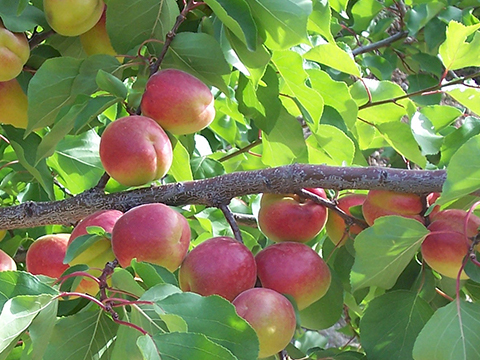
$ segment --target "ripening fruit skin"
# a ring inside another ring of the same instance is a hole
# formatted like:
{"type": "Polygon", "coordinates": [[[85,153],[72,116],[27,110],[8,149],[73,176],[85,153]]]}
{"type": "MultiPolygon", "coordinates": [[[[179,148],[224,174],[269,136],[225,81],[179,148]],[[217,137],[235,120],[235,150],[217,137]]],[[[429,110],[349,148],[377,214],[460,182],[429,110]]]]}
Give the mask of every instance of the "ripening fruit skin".
{"type": "MultiPolygon", "coordinates": [[[[104,269],[106,263],[114,260],[115,257],[112,251],[110,238],[103,238],[97,241],[86,250],[71,261],[69,265],[85,264],[92,268],[104,269]]],[[[88,234],[87,231],[87,227],[92,226],[98,226],[103,228],[107,232],[111,233],[115,222],[124,214],[120,211],[116,210],[101,210],[85,218],[77,224],[71,234],[68,244],[70,245],[77,237],[88,234]]]]}
{"type": "MultiPolygon", "coordinates": [[[[328,209],[328,217],[326,225],[326,231],[330,239],[337,246],[343,246],[347,240],[355,235],[357,235],[364,229],[358,225],[351,225],[347,232],[345,221],[337,212],[328,209]]],[[[338,199],[338,207],[346,213],[346,214],[351,215],[349,208],[356,206],[359,206],[363,204],[366,198],[366,194],[348,194],[338,199]]]]}
{"type": "MultiPolygon", "coordinates": [[[[432,269],[445,276],[456,279],[464,258],[468,253],[471,241],[466,238],[464,231],[464,223],[467,212],[459,209],[449,209],[437,212],[432,218],[432,221],[428,227],[431,233],[424,239],[421,247],[421,251],[423,258],[432,269]]],[[[467,237],[471,238],[477,234],[480,223],[480,218],[471,213],[467,226],[467,237]]],[[[462,279],[469,279],[468,275],[463,270],[460,277],[462,279]]]]}
{"type": "Polygon", "coordinates": [[[179,213],[165,205],[160,203],[154,203],[141,205],[131,209],[118,219],[113,228],[112,233],[112,246],[113,252],[122,267],[126,267],[130,265],[131,260],[135,258],[139,261],[145,261],[162,266],[173,272],[179,267],[186,255],[189,247],[191,233],[187,220],[179,213]]]}
{"type": "Polygon", "coordinates": [[[102,0],[43,0],[43,6],[47,22],[56,33],[65,36],[78,36],[90,30],[99,20],[102,14],[105,5],[102,0]]]}
{"type": "Polygon", "coordinates": [[[423,211],[423,206],[421,197],[415,194],[400,193],[382,190],[370,190],[363,204],[362,209],[364,217],[368,225],[372,226],[374,222],[378,217],[390,215],[396,215],[417,220],[424,224],[425,222],[424,217],[419,214],[423,211]]]}
{"type": "MultiPolygon", "coordinates": [[[[86,54],[89,56],[97,54],[105,54],[115,56],[117,55],[117,53],[112,46],[109,36],[106,29],[106,11],[104,10],[100,19],[94,27],[79,36],[82,46],[86,54]]],[[[123,58],[119,58],[120,61],[123,61],[123,58]]]]}
{"type": "Polygon", "coordinates": [[[2,250],[0,248],[0,271],[2,271],[13,270],[13,271],[17,270],[17,267],[15,261],[6,253],[2,250]]]}
{"type": "Polygon", "coordinates": [[[187,255],[182,264],[179,271],[179,284],[182,291],[190,291],[205,296],[216,294],[221,296],[230,301],[243,291],[248,289],[254,287],[257,278],[255,260],[253,255],[247,247],[234,239],[229,237],[216,237],[207,240],[197,246],[191,251],[187,255]]]}
{"type": "MultiPolygon", "coordinates": [[[[262,195],[258,217],[258,223],[261,231],[270,239],[275,242],[292,241],[304,243],[313,239],[323,228],[327,220],[327,209],[322,205],[317,204],[310,200],[306,200],[302,201],[298,195],[290,194],[269,194],[267,193],[262,195]]],[[[323,189],[314,189],[320,197],[327,198],[323,189]]]]}
{"type": "Polygon", "coordinates": [[[257,334],[259,341],[259,358],[265,358],[273,355],[284,349],[289,343],[295,333],[296,325],[295,311],[292,305],[287,298],[275,291],[263,288],[252,288],[241,293],[232,302],[236,309],[238,315],[243,318],[250,324],[257,334]]]}
{"type": "Polygon", "coordinates": [[[58,279],[64,271],[68,269],[69,265],[63,263],[67,247],[70,234],[54,234],[50,235],[45,235],[35,240],[35,242],[28,248],[26,256],[26,270],[35,275],[43,275],[58,279]]]}
{"type": "Polygon", "coordinates": [[[173,160],[173,152],[171,143],[165,131],[153,120],[147,117],[134,115],[125,117],[118,119],[107,126],[101,137],[99,153],[102,164],[109,175],[121,184],[127,186],[140,186],[161,178],[168,172],[173,160]]]}
{"type": "Polygon", "coordinates": [[[21,72],[30,55],[30,49],[28,41],[24,33],[15,33],[10,31],[4,27],[0,18],[0,82],[4,82],[9,81],[17,77],[21,72]]]}
{"type": "Polygon", "coordinates": [[[148,81],[141,102],[142,114],[152,118],[164,129],[175,135],[190,134],[201,130],[209,125],[215,117],[214,98],[209,88],[201,81],[195,77],[185,72],[174,69],[166,69],[155,73],[148,81]]]}
{"type": "Polygon", "coordinates": [[[0,123],[11,125],[15,127],[25,129],[28,123],[28,117],[27,113],[28,105],[28,101],[27,97],[16,78],[5,82],[0,82],[0,123]]]}
{"type": "Polygon", "coordinates": [[[294,242],[281,242],[267,247],[258,253],[255,257],[257,265],[257,274],[263,287],[271,289],[283,294],[287,294],[293,297],[297,304],[298,309],[301,310],[307,307],[324,296],[330,286],[331,280],[331,274],[329,268],[321,257],[312,249],[305,244],[294,242]]]}

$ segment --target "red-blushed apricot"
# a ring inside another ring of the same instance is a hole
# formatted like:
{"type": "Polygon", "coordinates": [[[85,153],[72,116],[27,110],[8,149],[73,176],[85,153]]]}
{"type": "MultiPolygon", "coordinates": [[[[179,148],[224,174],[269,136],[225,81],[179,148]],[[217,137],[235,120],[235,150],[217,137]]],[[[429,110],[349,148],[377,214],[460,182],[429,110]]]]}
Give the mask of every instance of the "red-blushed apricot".
{"type": "Polygon", "coordinates": [[[142,114],[151,118],[158,122],[163,128],[173,134],[178,135],[194,133],[201,130],[209,125],[215,117],[214,99],[212,94],[208,87],[201,81],[195,77],[185,72],[174,69],[166,69],[155,73],[148,81],[141,102],[142,114]]]}
{"type": "Polygon", "coordinates": [[[257,274],[263,287],[271,289],[283,294],[291,295],[295,300],[300,311],[324,296],[330,286],[331,278],[330,270],[322,258],[312,249],[305,244],[294,242],[281,242],[267,247],[258,253],[255,257],[257,265],[257,274]]]}
{"type": "Polygon", "coordinates": [[[189,247],[191,233],[187,220],[181,214],[165,205],[160,203],[153,203],[141,205],[131,209],[118,219],[113,228],[112,233],[112,249],[121,266],[126,267],[130,265],[131,260],[135,258],[139,261],[145,261],[162,266],[173,272],[179,267],[186,255],[189,247]]]}
{"type": "Polygon", "coordinates": [[[13,270],[13,271],[17,270],[17,267],[15,262],[12,257],[11,257],[6,253],[2,250],[0,248],[0,271],[2,271],[13,270]]]}
{"type": "Polygon", "coordinates": [[[63,263],[67,247],[70,234],[53,234],[49,235],[45,235],[35,240],[33,244],[28,248],[26,256],[26,270],[35,275],[43,275],[58,279],[64,271],[68,269],[69,265],[63,263]]]}
{"type": "Polygon", "coordinates": [[[424,219],[422,215],[420,215],[423,210],[423,205],[421,197],[415,194],[392,192],[394,191],[378,190],[370,190],[363,204],[362,209],[364,217],[368,225],[372,226],[374,222],[378,217],[390,215],[396,215],[414,219],[424,223],[424,219]]]}
{"type": "MultiPolygon", "coordinates": [[[[30,49],[28,41],[24,33],[18,33],[12,32],[5,28],[0,18],[0,82],[4,82],[9,81],[17,77],[21,72],[30,55],[30,49]]],[[[2,110],[6,109],[3,106],[2,110]]]]}
{"type": "MultiPolygon", "coordinates": [[[[347,240],[360,233],[364,229],[358,225],[351,225],[348,229],[344,220],[337,212],[329,209],[328,212],[328,217],[326,225],[326,232],[333,243],[338,246],[344,245],[347,240]]],[[[351,207],[362,205],[366,198],[366,194],[348,194],[338,199],[338,207],[348,215],[352,215],[350,211],[351,207]]]]}
{"type": "Polygon", "coordinates": [[[221,296],[231,301],[241,292],[254,286],[257,278],[255,258],[247,247],[234,239],[229,237],[217,237],[209,239],[198,245],[194,249],[188,253],[181,266],[179,272],[179,282],[180,288],[184,291],[190,291],[205,296],[216,294],[221,296]]]}
{"type": "Polygon", "coordinates": [[[295,333],[296,325],[296,320],[294,308],[287,298],[275,291],[263,288],[252,288],[241,293],[232,302],[239,316],[243,318],[250,324],[257,334],[259,341],[259,358],[263,358],[271,356],[283,350],[289,343],[295,333]]]}
{"type": "MultiPolygon", "coordinates": [[[[275,242],[292,241],[305,243],[313,239],[323,228],[327,220],[327,211],[325,207],[310,200],[302,200],[298,195],[290,194],[269,194],[267,193],[262,195],[258,217],[258,223],[261,231],[270,239],[275,242]]],[[[320,197],[327,198],[323,189],[315,189],[320,197]]]]}
{"type": "Polygon", "coordinates": [[[147,117],[134,115],[118,119],[107,126],[101,137],[99,153],[102,164],[109,175],[121,184],[127,186],[135,186],[144,185],[150,182],[161,178],[169,171],[173,158],[172,145],[167,135],[161,127],[153,120],[147,117]]]}

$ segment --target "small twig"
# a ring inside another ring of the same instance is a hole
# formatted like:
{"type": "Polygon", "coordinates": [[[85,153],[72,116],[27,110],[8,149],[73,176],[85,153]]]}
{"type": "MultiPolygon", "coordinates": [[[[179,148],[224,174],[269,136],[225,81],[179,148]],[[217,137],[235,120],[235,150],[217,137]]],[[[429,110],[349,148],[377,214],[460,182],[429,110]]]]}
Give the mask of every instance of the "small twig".
{"type": "Polygon", "coordinates": [[[399,40],[408,36],[408,31],[401,31],[389,37],[374,43],[359,47],[353,50],[352,51],[353,56],[355,56],[369,52],[384,47],[388,46],[394,42],[399,40]]]}
{"type": "Polygon", "coordinates": [[[233,216],[238,225],[242,225],[244,226],[257,228],[258,226],[257,221],[254,215],[245,214],[237,213],[233,213],[233,216]]]}
{"type": "Polygon", "coordinates": [[[38,46],[39,45],[45,40],[49,37],[55,34],[55,31],[51,30],[47,30],[49,31],[43,31],[39,33],[35,31],[29,40],[29,45],[31,50],[38,46]]]}
{"type": "Polygon", "coordinates": [[[105,172],[102,176],[97,184],[94,188],[97,190],[101,190],[103,191],[105,189],[106,185],[110,178],[110,176],[105,172]]]}
{"type": "Polygon", "coordinates": [[[235,239],[241,243],[243,243],[241,232],[233,214],[228,205],[223,204],[219,204],[218,207],[223,213],[227,221],[232,229],[235,239]]]}
{"type": "Polygon", "coordinates": [[[262,140],[261,139],[257,139],[248,145],[235,151],[227,155],[226,155],[216,161],[222,162],[226,161],[239,155],[245,153],[249,152],[251,149],[261,144],[262,142],[262,140]]]}

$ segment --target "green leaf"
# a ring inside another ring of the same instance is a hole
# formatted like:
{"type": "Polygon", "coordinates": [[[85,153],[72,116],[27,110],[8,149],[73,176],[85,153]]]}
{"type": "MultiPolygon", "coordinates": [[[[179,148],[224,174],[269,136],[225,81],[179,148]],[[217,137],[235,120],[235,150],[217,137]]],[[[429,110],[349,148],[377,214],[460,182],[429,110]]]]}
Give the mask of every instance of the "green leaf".
{"type": "Polygon", "coordinates": [[[411,36],[415,36],[420,29],[422,28],[433,18],[442,10],[446,7],[442,1],[432,1],[422,4],[418,4],[407,11],[407,18],[406,25],[409,32],[411,36]]]}
{"type": "Polygon", "coordinates": [[[417,112],[411,119],[411,129],[414,137],[416,141],[420,146],[422,150],[422,155],[433,155],[438,153],[443,143],[443,136],[437,135],[433,126],[429,119],[421,113],[417,112]]]}
{"type": "Polygon", "coordinates": [[[66,252],[63,262],[65,264],[69,263],[86,250],[92,245],[98,241],[99,241],[105,238],[102,236],[96,235],[92,235],[86,234],[88,235],[82,235],[75,238],[69,245],[66,252]]]}
{"type": "Polygon", "coordinates": [[[295,45],[302,43],[309,43],[307,36],[307,24],[308,18],[312,10],[312,5],[311,1],[305,0],[300,1],[290,0],[247,0],[252,12],[258,26],[266,31],[267,35],[265,43],[267,47],[273,50],[285,50],[295,45]]]}
{"type": "Polygon", "coordinates": [[[416,293],[402,290],[387,293],[374,299],[369,303],[360,323],[360,329],[362,336],[362,345],[366,352],[369,360],[382,360],[386,359],[397,360],[413,360],[412,351],[416,338],[422,329],[434,312],[430,305],[416,293]]]}
{"type": "MultiPolygon", "coordinates": [[[[119,54],[127,54],[130,50],[134,49],[148,39],[156,39],[163,42],[167,34],[172,28],[179,13],[178,6],[174,0],[165,0],[161,1],[153,0],[109,0],[108,4],[106,17],[107,17],[106,28],[113,47],[119,54]],[[116,21],[108,21],[109,18],[116,21]]],[[[150,43],[153,48],[153,52],[159,54],[163,44],[155,43],[150,43]]]]}
{"type": "Polygon", "coordinates": [[[434,127],[437,132],[441,130],[452,123],[456,119],[464,113],[457,108],[452,106],[442,105],[430,105],[432,106],[427,106],[420,109],[419,112],[428,118],[434,127]]]}
{"type": "Polygon", "coordinates": [[[478,340],[478,333],[480,326],[480,305],[459,299],[437,310],[427,323],[420,333],[415,343],[413,350],[413,358],[416,360],[469,360],[478,359],[480,352],[480,343],[478,340]]]}
{"type": "Polygon", "coordinates": [[[357,32],[360,32],[367,29],[368,26],[372,20],[383,7],[378,1],[374,0],[360,0],[353,5],[351,10],[354,20],[354,24],[352,28],[357,32]]]}
{"type": "Polygon", "coordinates": [[[128,91],[122,81],[113,75],[103,70],[99,70],[96,77],[96,82],[100,90],[103,90],[117,97],[126,100],[128,91]]]}
{"type": "Polygon", "coordinates": [[[313,2],[313,10],[309,18],[308,25],[309,30],[317,32],[325,38],[329,42],[336,42],[331,32],[330,28],[331,16],[331,12],[329,4],[327,0],[319,0],[313,2]]]}
{"type": "Polygon", "coordinates": [[[449,70],[454,70],[470,66],[480,66],[480,35],[476,33],[471,42],[467,43],[465,39],[480,28],[480,24],[478,24],[467,26],[455,21],[451,21],[448,25],[446,32],[446,40],[440,45],[439,54],[445,67],[449,70]]]}
{"type": "Polygon", "coordinates": [[[45,355],[45,359],[54,360],[77,360],[94,359],[103,353],[110,354],[112,349],[111,342],[114,338],[117,332],[119,325],[114,322],[103,310],[99,309],[95,306],[87,311],[79,312],[73,315],[59,319],[56,324],[45,355]],[[76,351],[71,351],[74,344],[76,351]]]}
{"type": "Polygon", "coordinates": [[[232,31],[232,33],[244,43],[250,51],[255,51],[257,46],[257,28],[249,7],[245,0],[206,0],[205,2],[213,11],[217,17],[221,20],[224,25],[232,31]]]}
{"type": "Polygon", "coordinates": [[[290,164],[296,162],[307,162],[307,149],[303,134],[302,128],[299,122],[292,116],[283,109],[280,115],[272,129],[269,133],[263,133],[263,148],[262,161],[265,165],[272,166],[277,166],[290,164]]]}
{"type": "MultiPolygon", "coordinates": [[[[158,351],[162,355],[162,360],[175,359],[217,360],[234,360],[238,359],[226,349],[212,341],[202,334],[188,333],[167,333],[163,334],[157,334],[152,337],[158,351]]],[[[140,337],[137,343],[143,353],[151,353],[153,350],[152,346],[144,337],[140,337]]]]}
{"type": "Polygon", "coordinates": [[[39,146],[41,139],[36,133],[32,133],[24,138],[24,132],[22,129],[18,129],[8,125],[2,125],[3,128],[11,145],[15,152],[20,163],[39,183],[52,201],[54,199],[53,182],[52,174],[48,168],[45,160],[41,160],[37,164],[35,160],[37,148],[39,146]]]}
{"type": "Polygon", "coordinates": [[[423,224],[416,220],[405,218],[398,216],[387,216],[378,218],[375,222],[374,225],[362,231],[355,239],[354,244],[356,255],[350,278],[354,291],[369,286],[377,286],[386,289],[390,289],[395,283],[399,276],[411,260],[419,248],[423,239],[428,233],[428,231],[423,224]]]}
{"type": "Polygon", "coordinates": [[[211,158],[204,156],[199,157],[191,158],[190,163],[194,179],[203,179],[210,178],[215,176],[225,174],[225,169],[221,163],[211,158]]]}
{"type": "Polygon", "coordinates": [[[116,268],[114,273],[112,275],[112,286],[115,288],[120,289],[129,293],[135,295],[139,297],[143,295],[145,291],[135,280],[131,273],[124,269],[116,268]]]}
{"type": "Polygon", "coordinates": [[[348,88],[344,82],[334,81],[326,72],[316,69],[307,70],[312,87],[322,96],[325,104],[334,108],[342,117],[348,129],[352,129],[355,123],[358,112],[358,107],[356,103],[352,98],[348,89],[348,88]]]}
{"type": "Polygon", "coordinates": [[[60,177],[59,181],[65,185],[72,193],[80,193],[95,186],[104,172],[98,153],[100,138],[94,130],[92,130],[76,136],[67,136],[57,145],[55,154],[48,159],[47,163],[54,168],[60,177]]]}
{"type": "Polygon", "coordinates": [[[477,135],[468,140],[451,158],[447,168],[447,177],[442,189],[442,195],[437,201],[438,204],[444,204],[459,197],[466,195],[480,188],[480,135],[477,135]]]}
{"type": "Polygon", "coordinates": [[[314,61],[328,66],[339,71],[359,77],[361,76],[360,72],[352,56],[343,50],[335,44],[331,43],[324,43],[326,44],[321,44],[314,47],[303,55],[305,59],[314,61]]]}
{"type": "Polygon", "coordinates": [[[72,105],[79,94],[92,95],[98,88],[96,81],[96,76],[98,71],[103,70],[110,73],[115,71],[119,67],[119,62],[114,57],[106,55],[93,55],[84,60],[76,59],[68,57],[59,57],[46,60],[31,80],[28,87],[28,98],[29,104],[28,111],[29,123],[27,129],[27,133],[35,129],[51,125],[54,123],[61,110],[66,106],[72,105]]]}
{"type": "Polygon", "coordinates": [[[446,87],[445,91],[457,101],[461,104],[477,114],[480,114],[480,104],[479,100],[480,96],[480,89],[471,87],[467,87],[462,85],[458,85],[454,86],[446,87]]]}
{"type": "Polygon", "coordinates": [[[58,304],[58,299],[50,303],[43,309],[42,309],[34,319],[29,327],[29,333],[32,340],[33,351],[32,352],[31,359],[36,360],[42,360],[45,352],[57,318],[58,304]]]}
{"type": "Polygon", "coordinates": [[[176,68],[187,72],[193,75],[205,83],[216,87],[226,94],[230,94],[228,88],[222,75],[230,74],[230,68],[224,57],[223,53],[218,42],[212,36],[202,33],[196,33],[184,32],[176,35],[169,48],[162,64],[162,67],[169,68],[176,68]]]}
{"type": "Polygon", "coordinates": [[[167,297],[162,300],[155,302],[164,313],[179,315],[184,319],[188,327],[188,331],[205,335],[211,340],[230,350],[239,360],[248,360],[255,359],[258,353],[258,346],[257,337],[253,329],[249,326],[247,322],[237,315],[234,306],[226,300],[218,296],[203,297],[193,293],[178,293],[167,297]]]}
{"type": "Polygon", "coordinates": [[[344,296],[344,289],[341,280],[335,271],[331,271],[332,279],[330,286],[327,292],[323,297],[299,312],[299,317],[301,326],[308,329],[317,330],[326,329],[334,325],[342,316],[344,308],[344,304],[343,300],[344,296]]]}
{"type": "Polygon", "coordinates": [[[340,166],[345,165],[351,165],[352,163],[355,151],[355,147],[353,142],[342,130],[330,125],[320,125],[315,133],[307,139],[309,162],[317,164],[323,164],[340,166]]]}
{"type": "Polygon", "coordinates": [[[0,0],[0,17],[6,28],[14,32],[20,32],[29,31],[39,24],[43,27],[48,27],[43,13],[41,10],[27,2],[26,7],[18,14],[19,6],[19,0],[0,0]]]}
{"type": "Polygon", "coordinates": [[[457,150],[471,138],[476,135],[480,134],[480,119],[473,117],[465,117],[463,124],[447,135],[445,137],[443,145],[441,149],[441,157],[440,162],[438,166],[440,167],[448,165],[452,156],[456,153],[457,150]]]}
{"type": "Polygon", "coordinates": [[[377,124],[377,129],[392,147],[398,152],[409,160],[415,163],[424,169],[426,165],[426,160],[422,153],[418,147],[418,143],[416,142],[411,129],[408,125],[402,122],[389,122],[385,123],[377,124]]]}
{"type": "Polygon", "coordinates": [[[323,110],[324,102],[320,94],[306,84],[306,81],[308,77],[307,73],[303,70],[303,61],[301,57],[298,53],[291,51],[277,51],[273,53],[272,60],[280,75],[284,82],[284,86],[281,92],[296,98],[299,103],[306,109],[306,113],[304,117],[306,121],[312,123],[313,129],[316,129],[319,123],[323,110]]]}
{"type": "Polygon", "coordinates": [[[177,141],[172,142],[173,148],[173,161],[171,166],[169,170],[169,174],[173,176],[177,182],[193,180],[193,177],[190,165],[190,157],[188,152],[181,142],[177,140],[177,141]]]}
{"type": "Polygon", "coordinates": [[[53,295],[57,295],[58,291],[49,286],[43,282],[41,282],[39,278],[27,272],[17,271],[2,271],[0,274],[0,289],[2,289],[0,293],[0,308],[2,308],[8,299],[22,295],[39,295],[44,294],[53,295]]]}
{"type": "Polygon", "coordinates": [[[0,323],[2,326],[0,329],[0,354],[8,348],[12,341],[16,341],[18,336],[25,331],[39,312],[46,308],[49,304],[53,302],[53,296],[48,294],[43,294],[39,295],[19,295],[8,300],[4,305],[0,314],[0,323]]]}
{"type": "Polygon", "coordinates": [[[147,288],[153,287],[154,285],[167,283],[173,285],[178,285],[176,278],[169,270],[158,265],[153,264],[144,262],[138,262],[134,259],[132,262],[132,266],[136,273],[143,281],[147,288]]]}
{"type": "Polygon", "coordinates": [[[143,356],[142,360],[161,360],[158,351],[154,342],[152,338],[148,335],[142,335],[144,336],[138,338],[137,341],[137,345],[141,352],[143,356]]]}

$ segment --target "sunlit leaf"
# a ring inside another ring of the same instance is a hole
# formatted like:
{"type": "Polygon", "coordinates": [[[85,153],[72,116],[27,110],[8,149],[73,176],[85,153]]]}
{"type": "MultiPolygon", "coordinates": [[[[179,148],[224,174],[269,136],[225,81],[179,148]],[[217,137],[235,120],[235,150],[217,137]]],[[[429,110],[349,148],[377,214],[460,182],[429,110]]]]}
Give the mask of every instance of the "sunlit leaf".
{"type": "Polygon", "coordinates": [[[480,66],[480,35],[476,33],[471,42],[466,42],[466,38],[480,28],[480,24],[478,24],[467,26],[455,21],[451,21],[448,25],[446,33],[446,41],[440,45],[439,54],[445,67],[450,70],[454,70],[470,66],[480,66]]]}

